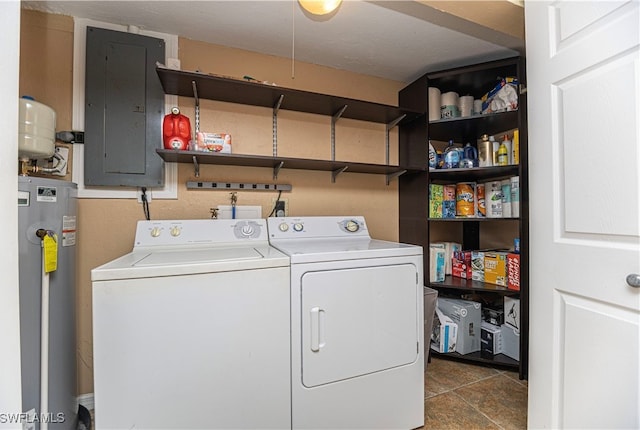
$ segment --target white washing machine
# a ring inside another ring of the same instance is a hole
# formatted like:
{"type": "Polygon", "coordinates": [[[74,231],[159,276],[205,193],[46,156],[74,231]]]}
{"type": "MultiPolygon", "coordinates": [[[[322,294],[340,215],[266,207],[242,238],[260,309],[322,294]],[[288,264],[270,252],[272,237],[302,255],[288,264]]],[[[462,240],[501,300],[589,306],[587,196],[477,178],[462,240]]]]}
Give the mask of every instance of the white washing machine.
{"type": "Polygon", "coordinates": [[[313,217],[295,218],[268,218],[269,236],[271,244],[289,256],[291,261],[291,347],[292,425],[293,429],[314,428],[361,428],[408,429],[422,426],[424,421],[423,272],[422,247],[371,239],[363,217],[313,217]]]}
{"type": "Polygon", "coordinates": [[[96,429],[138,429],[291,428],[290,381],[289,258],[269,245],[265,220],[186,220],[182,221],[142,221],[138,223],[133,252],[92,270],[93,292],[93,349],[96,429]]]}

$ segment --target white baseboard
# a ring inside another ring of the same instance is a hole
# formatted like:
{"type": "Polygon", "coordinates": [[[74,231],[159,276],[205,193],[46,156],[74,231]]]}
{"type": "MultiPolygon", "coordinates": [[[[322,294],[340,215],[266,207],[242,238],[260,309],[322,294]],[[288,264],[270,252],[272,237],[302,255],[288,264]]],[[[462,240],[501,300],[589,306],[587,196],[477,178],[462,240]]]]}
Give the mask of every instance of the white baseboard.
{"type": "Polygon", "coordinates": [[[92,393],[85,393],[87,394],[82,394],[77,397],[77,404],[82,405],[89,410],[92,411],[94,410],[94,394],[92,393]]]}

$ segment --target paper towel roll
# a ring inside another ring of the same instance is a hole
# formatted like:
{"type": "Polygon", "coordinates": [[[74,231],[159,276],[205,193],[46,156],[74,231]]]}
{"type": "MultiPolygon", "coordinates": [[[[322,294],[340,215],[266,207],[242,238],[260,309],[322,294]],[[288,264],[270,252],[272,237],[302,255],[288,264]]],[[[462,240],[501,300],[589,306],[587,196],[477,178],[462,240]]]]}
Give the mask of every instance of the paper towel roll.
{"type": "Polygon", "coordinates": [[[474,115],[478,115],[482,113],[482,103],[483,103],[481,99],[475,99],[473,103],[473,113],[474,115]]]}
{"type": "Polygon", "coordinates": [[[474,100],[473,96],[463,96],[459,98],[459,105],[461,117],[468,117],[472,115],[473,111],[474,104],[474,100]]]}
{"type": "Polygon", "coordinates": [[[454,92],[449,92],[441,94],[441,118],[452,118],[460,116],[459,105],[459,97],[458,93],[454,92]]]}
{"type": "Polygon", "coordinates": [[[439,89],[435,87],[428,87],[428,95],[429,117],[429,121],[433,121],[441,118],[441,93],[439,89]]]}

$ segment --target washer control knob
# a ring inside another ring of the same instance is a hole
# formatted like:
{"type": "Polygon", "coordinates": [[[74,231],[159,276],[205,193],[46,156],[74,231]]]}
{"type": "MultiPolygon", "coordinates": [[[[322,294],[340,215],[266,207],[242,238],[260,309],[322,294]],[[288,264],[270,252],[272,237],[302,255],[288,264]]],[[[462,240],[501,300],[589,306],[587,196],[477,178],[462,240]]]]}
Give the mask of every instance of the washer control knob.
{"type": "Polygon", "coordinates": [[[286,223],[284,222],[280,224],[279,225],[278,227],[280,231],[284,232],[288,231],[289,227],[290,226],[286,223]]]}
{"type": "Polygon", "coordinates": [[[302,223],[294,223],[293,226],[294,231],[298,232],[302,231],[304,227],[302,223]]]}
{"type": "Polygon", "coordinates": [[[158,227],[153,227],[150,233],[152,237],[159,237],[161,233],[161,229],[158,227]]]}
{"type": "Polygon", "coordinates": [[[176,237],[180,235],[181,233],[181,229],[177,226],[173,226],[170,230],[170,232],[171,236],[176,237]]]}
{"type": "Polygon", "coordinates": [[[358,223],[357,222],[353,220],[348,220],[345,225],[345,229],[349,232],[356,232],[358,231],[360,227],[358,223]]]}
{"type": "Polygon", "coordinates": [[[247,236],[247,237],[253,235],[254,231],[254,227],[248,224],[243,226],[242,225],[241,231],[242,235],[247,236]]]}

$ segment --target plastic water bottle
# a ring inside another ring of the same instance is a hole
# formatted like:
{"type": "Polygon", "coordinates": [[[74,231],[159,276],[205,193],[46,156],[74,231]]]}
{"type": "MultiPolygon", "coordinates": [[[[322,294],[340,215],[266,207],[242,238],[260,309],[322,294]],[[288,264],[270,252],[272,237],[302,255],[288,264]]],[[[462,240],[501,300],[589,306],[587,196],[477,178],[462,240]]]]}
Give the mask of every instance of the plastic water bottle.
{"type": "Polygon", "coordinates": [[[444,164],[443,168],[455,168],[459,166],[460,158],[460,151],[452,145],[454,145],[453,140],[450,140],[448,145],[444,152],[444,164]]]}

